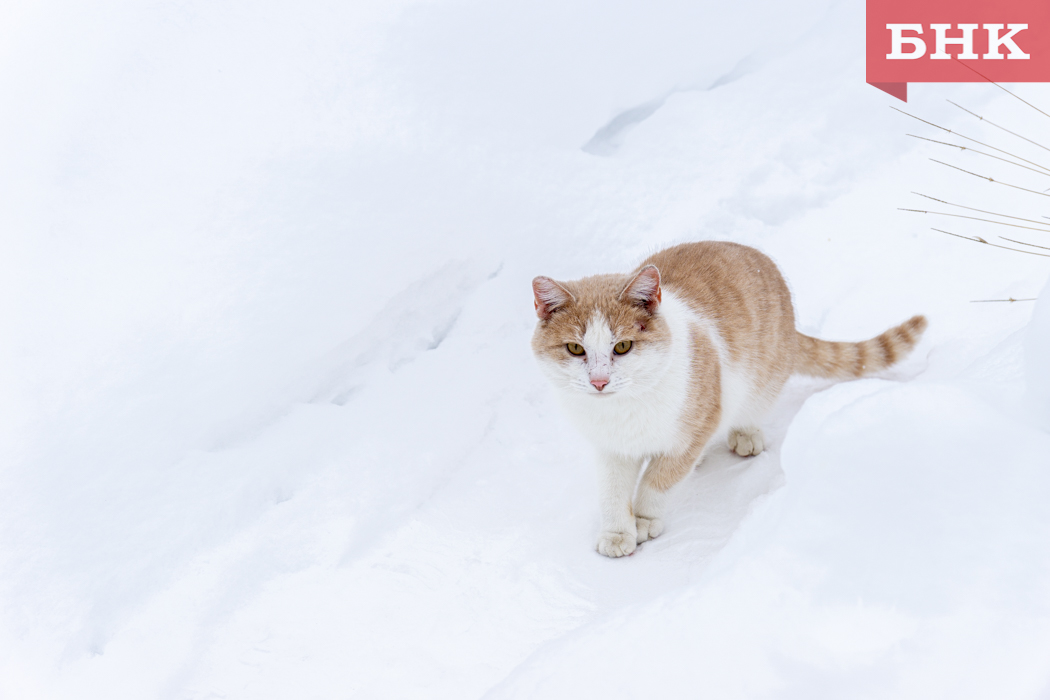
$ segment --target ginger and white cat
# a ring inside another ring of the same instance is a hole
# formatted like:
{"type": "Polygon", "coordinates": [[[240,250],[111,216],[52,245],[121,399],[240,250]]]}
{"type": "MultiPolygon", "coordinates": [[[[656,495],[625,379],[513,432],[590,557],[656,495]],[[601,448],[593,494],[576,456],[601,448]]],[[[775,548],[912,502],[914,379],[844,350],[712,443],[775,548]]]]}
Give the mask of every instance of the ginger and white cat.
{"type": "Polygon", "coordinates": [[[601,463],[601,530],[596,549],[611,558],[631,554],[637,545],[660,534],[666,492],[692,471],[710,445],[722,439],[740,456],[757,455],[765,448],[759,423],[792,373],[841,379],[861,377],[891,366],[914,347],[928,323],[918,315],[870,340],[855,343],[823,341],[797,332],[790,293],[777,267],[765,254],[745,246],[721,241],[681,244],[653,255],[632,273],[597,275],[566,283],[539,276],[532,283],[538,322],[531,344],[541,368],[554,384],[570,417],[597,449],[601,463]]]}

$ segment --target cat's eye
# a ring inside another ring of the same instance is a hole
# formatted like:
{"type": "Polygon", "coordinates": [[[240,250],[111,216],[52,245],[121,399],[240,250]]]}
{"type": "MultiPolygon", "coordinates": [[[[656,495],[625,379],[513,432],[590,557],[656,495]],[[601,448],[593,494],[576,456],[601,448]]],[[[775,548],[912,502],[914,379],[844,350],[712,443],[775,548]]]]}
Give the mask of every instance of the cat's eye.
{"type": "Polygon", "coordinates": [[[631,350],[633,343],[629,340],[625,340],[617,343],[614,347],[614,353],[618,355],[623,355],[627,353],[631,350]]]}
{"type": "Polygon", "coordinates": [[[581,356],[585,354],[585,351],[582,345],[575,343],[568,343],[566,347],[569,353],[575,356],[581,356]]]}

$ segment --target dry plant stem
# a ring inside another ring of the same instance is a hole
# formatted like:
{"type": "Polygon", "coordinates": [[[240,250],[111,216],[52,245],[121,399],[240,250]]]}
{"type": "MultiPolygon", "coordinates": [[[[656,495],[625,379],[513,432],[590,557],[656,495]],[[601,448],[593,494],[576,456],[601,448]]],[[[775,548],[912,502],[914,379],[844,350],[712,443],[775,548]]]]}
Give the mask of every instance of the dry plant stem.
{"type": "Polygon", "coordinates": [[[1046,250],[1050,250],[1050,247],[1042,246],[1004,237],[1000,236],[1001,239],[1023,245],[1041,249],[1046,250]]]}
{"type": "Polygon", "coordinates": [[[950,100],[946,100],[951,104],[973,116],[974,116],[992,126],[1045,150],[1050,151],[1050,149],[1035,141],[1007,129],[986,119],[982,116],[975,113],[950,100]]]}
{"type": "Polygon", "coordinates": [[[1006,250],[1043,257],[1050,257],[1050,255],[1036,252],[1017,249],[990,243],[987,241],[979,237],[970,237],[934,228],[930,228],[932,230],[963,239],[1006,250]]]}
{"type": "Polygon", "coordinates": [[[1017,159],[1046,171],[1050,172],[1050,168],[1029,160],[1020,157],[1004,150],[976,140],[935,124],[892,106],[890,108],[912,118],[939,129],[948,133],[956,134],[956,136],[1017,159]]]}
{"type": "Polygon", "coordinates": [[[1008,94],[1045,116],[1050,117],[1050,115],[1026,101],[996,82],[991,80],[968,64],[961,61],[953,56],[952,59],[959,63],[979,76],[983,79],[999,88],[1008,94]]]}
{"type": "MultiPolygon", "coordinates": [[[[1050,226],[1050,223],[1046,223],[1039,221],[992,212],[986,210],[982,210],[953,203],[920,193],[914,191],[911,193],[925,198],[948,205],[972,211],[1023,221],[1031,223],[1035,223],[1044,226],[1050,226]]],[[[1050,218],[1045,216],[1042,218],[1050,218]]]]}
{"type": "Polygon", "coordinates": [[[1044,176],[1050,176],[1050,172],[1046,172],[997,156],[964,146],[936,140],[911,134],[906,134],[908,136],[939,144],[950,146],[962,150],[992,158],[1015,166],[1020,167],[1044,176]]]}
{"type": "Polygon", "coordinates": [[[1018,225],[1005,222],[1001,222],[970,216],[941,212],[937,212],[925,210],[920,210],[905,208],[898,208],[898,210],[919,213],[939,215],[961,218],[1020,228],[1028,230],[1033,230],[1050,233],[1050,231],[1043,229],[1018,225]]]}
{"type": "Polygon", "coordinates": [[[971,303],[981,303],[1004,302],[1013,302],[1036,301],[1038,298],[1032,298],[1016,299],[1011,297],[1012,298],[1005,299],[975,300],[971,300],[971,303]]]}
{"type": "Polygon", "coordinates": [[[1000,181],[990,177],[981,175],[935,159],[929,159],[932,161],[960,171],[975,176],[993,183],[1002,185],[1023,191],[1033,193],[1038,195],[1050,197],[1050,193],[1042,192],[1025,188],[1000,181]]]}

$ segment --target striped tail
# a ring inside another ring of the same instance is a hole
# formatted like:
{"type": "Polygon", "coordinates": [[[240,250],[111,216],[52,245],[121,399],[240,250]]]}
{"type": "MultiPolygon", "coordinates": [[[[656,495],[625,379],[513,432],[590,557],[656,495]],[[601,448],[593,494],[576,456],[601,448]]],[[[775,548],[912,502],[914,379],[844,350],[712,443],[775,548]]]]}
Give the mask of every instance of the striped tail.
{"type": "Polygon", "coordinates": [[[910,352],[918,342],[928,324],[924,316],[919,315],[869,340],[858,342],[836,342],[820,340],[798,333],[799,353],[795,371],[801,374],[838,379],[858,378],[877,372],[894,364],[910,352]]]}

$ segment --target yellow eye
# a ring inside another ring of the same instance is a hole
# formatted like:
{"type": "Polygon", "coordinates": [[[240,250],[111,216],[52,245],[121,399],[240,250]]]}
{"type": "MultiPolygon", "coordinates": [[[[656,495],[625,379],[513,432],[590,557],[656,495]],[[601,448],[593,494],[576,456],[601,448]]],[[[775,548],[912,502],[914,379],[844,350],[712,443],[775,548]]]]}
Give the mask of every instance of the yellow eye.
{"type": "Polygon", "coordinates": [[[614,353],[618,355],[623,355],[627,353],[631,350],[633,343],[629,340],[621,341],[614,346],[614,353]]]}
{"type": "Polygon", "coordinates": [[[575,356],[581,356],[585,354],[585,351],[582,345],[575,343],[568,343],[566,347],[569,353],[575,356]]]}

